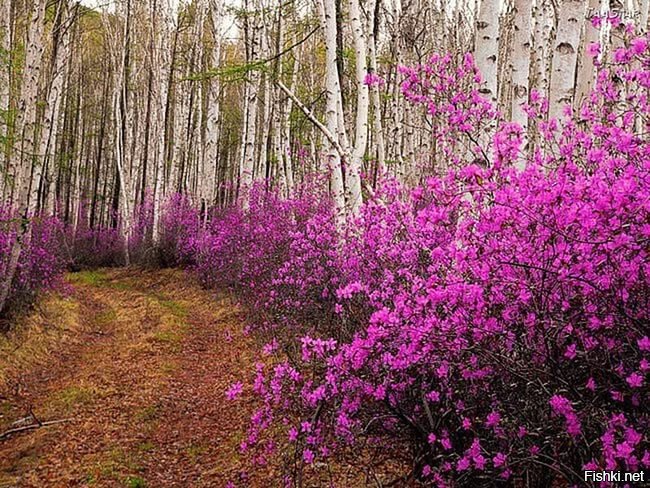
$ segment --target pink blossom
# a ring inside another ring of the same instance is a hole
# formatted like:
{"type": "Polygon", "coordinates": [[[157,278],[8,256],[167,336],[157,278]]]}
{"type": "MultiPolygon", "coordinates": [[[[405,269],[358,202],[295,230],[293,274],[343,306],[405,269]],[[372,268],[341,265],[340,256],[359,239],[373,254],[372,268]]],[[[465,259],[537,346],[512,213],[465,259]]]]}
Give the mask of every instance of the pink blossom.
{"type": "Polygon", "coordinates": [[[231,385],[226,392],[226,396],[230,401],[234,400],[242,393],[243,389],[243,383],[239,382],[236,382],[231,385]]]}
{"type": "Polygon", "coordinates": [[[313,451],[309,449],[305,449],[303,452],[303,457],[304,461],[308,464],[312,464],[314,461],[315,457],[313,451]]]}
{"type": "Polygon", "coordinates": [[[626,378],[626,382],[633,388],[639,388],[643,386],[644,380],[643,376],[635,372],[631,374],[626,378]]]}
{"type": "Polygon", "coordinates": [[[507,457],[505,454],[501,453],[497,453],[493,458],[493,462],[495,467],[501,467],[505,465],[507,461],[507,457]]]}
{"type": "Polygon", "coordinates": [[[367,72],[364,79],[364,84],[370,86],[378,86],[380,87],[385,85],[385,80],[373,72],[367,72]]]}
{"type": "Polygon", "coordinates": [[[599,57],[601,49],[600,44],[601,43],[595,42],[593,42],[588,45],[587,50],[587,55],[593,58],[599,57]]]}

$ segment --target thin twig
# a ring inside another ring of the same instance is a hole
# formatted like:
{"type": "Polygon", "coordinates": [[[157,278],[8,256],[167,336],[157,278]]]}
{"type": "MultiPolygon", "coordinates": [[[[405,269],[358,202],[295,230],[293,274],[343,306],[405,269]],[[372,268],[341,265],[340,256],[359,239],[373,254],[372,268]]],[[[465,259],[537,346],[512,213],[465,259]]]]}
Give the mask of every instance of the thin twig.
{"type": "Polygon", "coordinates": [[[41,422],[33,424],[26,426],[10,429],[0,434],[0,439],[4,439],[8,437],[13,434],[25,431],[53,425],[72,421],[74,419],[68,418],[69,419],[64,419],[41,422]]]}

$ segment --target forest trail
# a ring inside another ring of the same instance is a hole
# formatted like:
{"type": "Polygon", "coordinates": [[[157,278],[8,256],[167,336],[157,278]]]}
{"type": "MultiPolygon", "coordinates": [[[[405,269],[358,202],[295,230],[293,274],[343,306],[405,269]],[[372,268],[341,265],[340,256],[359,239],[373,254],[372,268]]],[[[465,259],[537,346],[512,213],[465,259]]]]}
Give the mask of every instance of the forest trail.
{"type": "Polygon", "coordinates": [[[75,273],[68,276],[69,296],[57,299],[53,312],[41,309],[34,312],[61,327],[65,336],[48,345],[45,354],[24,354],[39,361],[26,368],[0,357],[0,427],[0,433],[14,428],[32,411],[41,422],[69,420],[0,438],[0,487],[89,486],[153,487],[164,486],[224,486],[241,468],[238,450],[252,407],[245,395],[235,409],[223,393],[229,385],[248,372],[255,359],[252,345],[241,333],[241,321],[236,308],[228,298],[204,291],[179,270],[147,271],[125,269],[75,273]]]}

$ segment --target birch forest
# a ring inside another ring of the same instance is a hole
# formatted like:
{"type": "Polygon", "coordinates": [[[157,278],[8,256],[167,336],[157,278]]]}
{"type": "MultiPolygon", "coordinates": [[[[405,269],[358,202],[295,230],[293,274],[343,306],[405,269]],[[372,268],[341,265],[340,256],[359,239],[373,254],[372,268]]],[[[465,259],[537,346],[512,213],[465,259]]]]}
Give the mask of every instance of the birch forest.
{"type": "Polygon", "coordinates": [[[647,0],[0,0],[0,486],[218,486],[357,487],[609,486],[650,477],[650,42],[647,0]],[[603,470],[641,478],[597,479],[603,470]]]}

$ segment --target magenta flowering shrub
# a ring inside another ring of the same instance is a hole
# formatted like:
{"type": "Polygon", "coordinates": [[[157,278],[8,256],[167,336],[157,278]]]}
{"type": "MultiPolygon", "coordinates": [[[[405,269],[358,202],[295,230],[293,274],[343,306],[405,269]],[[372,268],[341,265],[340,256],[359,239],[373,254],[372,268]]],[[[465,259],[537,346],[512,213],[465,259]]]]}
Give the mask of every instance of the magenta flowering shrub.
{"type": "Polygon", "coordinates": [[[480,89],[480,74],[470,54],[458,58],[450,54],[433,56],[427,63],[410,67],[401,66],[397,68],[403,77],[401,88],[403,96],[411,103],[422,108],[431,121],[432,137],[435,141],[440,159],[438,166],[455,168],[469,163],[488,164],[490,139],[498,118],[498,113],[489,101],[482,96],[480,89]]]}
{"type": "Polygon", "coordinates": [[[122,264],[124,260],[123,256],[124,250],[123,241],[118,229],[106,227],[92,229],[88,228],[78,229],[74,236],[70,240],[72,243],[73,270],[77,270],[83,268],[91,268],[116,266],[122,264]]]}
{"type": "Polygon", "coordinates": [[[63,225],[58,219],[51,217],[49,218],[40,218],[33,225],[30,239],[20,258],[14,283],[14,293],[33,296],[40,289],[51,288],[57,284],[66,266],[66,260],[58,245],[63,229],[63,225]]]}
{"type": "Polygon", "coordinates": [[[87,225],[87,219],[82,219],[75,232],[70,225],[65,232],[63,244],[69,255],[71,269],[76,270],[87,268],[109,267],[123,265],[124,261],[124,241],[119,228],[102,226],[93,228],[87,225]]]}
{"type": "MultiPolygon", "coordinates": [[[[12,281],[7,302],[2,314],[6,316],[31,304],[38,292],[57,286],[67,263],[59,242],[63,231],[63,224],[56,218],[38,218],[33,222],[31,234],[23,240],[23,246],[14,277],[12,281]]],[[[11,252],[16,238],[20,219],[14,218],[12,213],[3,207],[0,211],[0,279],[5,280],[11,252]]]]}
{"type": "Polygon", "coordinates": [[[193,262],[198,237],[201,230],[201,221],[199,213],[186,196],[179,194],[174,194],[168,200],[163,208],[161,241],[158,248],[161,265],[166,266],[186,265],[193,262]]]}
{"type": "Polygon", "coordinates": [[[198,237],[191,241],[195,263],[193,268],[205,286],[227,286],[234,290],[241,301],[252,313],[254,325],[259,330],[277,329],[280,325],[287,330],[288,340],[295,338],[297,328],[308,329],[333,325],[335,321],[327,319],[334,314],[335,289],[338,285],[338,266],[339,262],[331,203],[320,188],[318,181],[313,181],[303,192],[288,200],[283,200],[273,193],[266,193],[262,185],[254,186],[251,197],[251,207],[247,215],[238,209],[230,209],[212,219],[198,237]]]}
{"type": "Polygon", "coordinates": [[[153,218],[153,200],[151,192],[147,191],[143,201],[136,207],[135,216],[129,232],[129,243],[130,261],[143,265],[159,265],[158,253],[153,244],[152,240],[153,218]]]}
{"type": "MultiPolygon", "coordinates": [[[[123,266],[125,262],[125,236],[122,228],[123,224],[118,218],[114,218],[115,225],[96,225],[91,228],[88,216],[88,209],[82,201],[78,223],[76,228],[70,223],[66,227],[62,244],[69,256],[71,270],[89,268],[123,266]]],[[[149,191],[142,202],[136,207],[134,217],[129,227],[128,237],[129,255],[131,263],[146,266],[157,265],[161,264],[158,247],[154,246],[152,241],[153,211],[153,202],[149,191]]]]}
{"type": "MultiPolygon", "coordinates": [[[[241,446],[254,463],[265,462],[275,449],[266,432],[283,430],[296,455],[288,457],[289,475],[297,476],[304,465],[324,460],[341,449],[372,449],[405,461],[409,477],[434,486],[476,486],[523,482],[544,487],[558,481],[580,483],[583,469],[637,470],[650,468],[650,422],[648,376],[650,369],[650,261],[648,257],[650,233],[650,144],[644,134],[649,125],[650,52],[646,38],[632,40],[600,66],[597,85],[581,110],[558,121],[545,119],[547,101],[533,92],[527,111],[543,137],[524,152],[522,128],[501,118],[479,94],[479,77],[471,58],[435,57],[430,64],[404,70],[403,94],[434,118],[438,145],[447,157],[448,171],[409,191],[390,181],[364,205],[360,217],[338,233],[328,200],[310,190],[288,201],[257,189],[249,214],[234,209],[216,217],[191,240],[196,270],[206,286],[231,285],[251,314],[254,328],[265,340],[263,353],[276,359],[257,364],[254,388],[262,403],[241,446]],[[514,169],[524,159],[526,170],[514,169]]],[[[243,387],[237,382],[226,395],[235,402],[243,387]]]]}
{"type": "Polygon", "coordinates": [[[269,282],[276,265],[274,261],[281,262],[281,254],[286,252],[280,238],[282,234],[279,229],[283,229],[290,224],[290,215],[280,207],[273,204],[279,204],[279,199],[272,195],[265,195],[263,189],[258,185],[252,189],[250,212],[246,215],[239,208],[228,209],[211,220],[202,234],[200,242],[195,241],[195,269],[202,283],[207,286],[221,285],[234,288],[240,292],[242,299],[253,306],[264,302],[265,289],[255,287],[264,285],[269,282]],[[266,204],[277,209],[277,216],[263,211],[266,204]]]}

